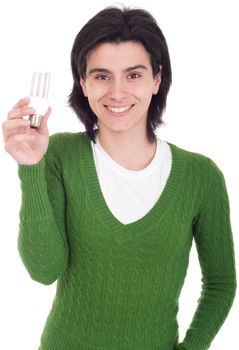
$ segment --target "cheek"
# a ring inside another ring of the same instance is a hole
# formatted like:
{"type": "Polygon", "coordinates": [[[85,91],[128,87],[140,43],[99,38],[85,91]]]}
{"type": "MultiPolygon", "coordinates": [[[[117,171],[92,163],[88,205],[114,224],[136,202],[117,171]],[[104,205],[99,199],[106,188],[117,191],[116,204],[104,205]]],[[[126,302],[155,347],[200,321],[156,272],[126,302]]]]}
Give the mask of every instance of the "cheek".
{"type": "Polygon", "coordinates": [[[91,92],[88,94],[88,98],[91,103],[96,103],[105,95],[107,91],[106,90],[102,85],[102,87],[96,86],[89,86],[88,88],[88,92],[91,92]]]}
{"type": "Polygon", "coordinates": [[[100,114],[99,113],[99,110],[101,106],[102,102],[101,103],[102,97],[102,91],[97,91],[95,89],[93,95],[92,93],[88,95],[88,101],[91,108],[96,115],[100,114]]]}
{"type": "Polygon", "coordinates": [[[145,100],[151,99],[154,89],[154,88],[153,84],[151,80],[148,79],[134,85],[133,89],[131,89],[133,94],[135,94],[135,96],[138,96],[141,100],[145,100]]]}
{"type": "Polygon", "coordinates": [[[142,89],[137,89],[137,91],[134,91],[134,95],[141,101],[141,103],[148,105],[150,104],[153,94],[153,92],[149,89],[146,88],[142,89]]]}

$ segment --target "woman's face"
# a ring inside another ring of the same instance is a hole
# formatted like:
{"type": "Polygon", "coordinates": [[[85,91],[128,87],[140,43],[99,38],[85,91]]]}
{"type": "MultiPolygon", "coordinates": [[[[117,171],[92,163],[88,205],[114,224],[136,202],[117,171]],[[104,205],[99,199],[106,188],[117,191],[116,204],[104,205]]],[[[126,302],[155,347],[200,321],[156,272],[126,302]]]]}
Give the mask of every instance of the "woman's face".
{"type": "Polygon", "coordinates": [[[157,94],[161,80],[160,73],[153,77],[149,54],[141,43],[128,41],[117,44],[115,43],[102,43],[90,52],[87,59],[86,78],[80,80],[84,95],[88,98],[89,105],[97,117],[99,129],[107,128],[108,131],[121,132],[134,128],[145,133],[148,110],[151,100],[153,94],[157,94]]]}

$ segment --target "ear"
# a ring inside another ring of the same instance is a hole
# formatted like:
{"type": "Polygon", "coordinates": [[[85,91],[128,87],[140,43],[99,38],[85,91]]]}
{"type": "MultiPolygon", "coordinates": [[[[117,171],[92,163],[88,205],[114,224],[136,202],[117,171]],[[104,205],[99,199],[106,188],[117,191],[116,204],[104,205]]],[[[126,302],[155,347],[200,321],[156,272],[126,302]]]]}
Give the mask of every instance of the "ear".
{"type": "Polygon", "coordinates": [[[162,65],[160,65],[160,67],[159,71],[154,78],[154,89],[153,93],[155,96],[158,92],[160,86],[161,80],[162,65]]]}
{"type": "Polygon", "coordinates": [[[85,80],[82,78],[80,78],[80,84],[82,88],[84,96],[87,97],[87,93],[86,84],[85,80]]]}

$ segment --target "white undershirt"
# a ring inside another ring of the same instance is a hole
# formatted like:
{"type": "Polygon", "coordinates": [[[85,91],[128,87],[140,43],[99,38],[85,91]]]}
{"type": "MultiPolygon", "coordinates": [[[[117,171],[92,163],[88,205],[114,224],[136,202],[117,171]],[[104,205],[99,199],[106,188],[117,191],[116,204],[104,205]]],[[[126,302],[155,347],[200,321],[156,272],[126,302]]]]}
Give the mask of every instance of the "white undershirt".
{"type": "Polygon", "coordinates": [[[113,160],[100,144],[98,135],[96,135],[96,145],[92,140],[91,142],[97,174],[103,196],[108,207],[111,212],[121,223],[126,224],[136,221],[146,215],[158,200],[164,188],[171,170],[172,156],[170,146],[164,141],[157,136],[157,144],[155,156],[147,167],[138,171],[130,170],[123,167],[113,160]]]}

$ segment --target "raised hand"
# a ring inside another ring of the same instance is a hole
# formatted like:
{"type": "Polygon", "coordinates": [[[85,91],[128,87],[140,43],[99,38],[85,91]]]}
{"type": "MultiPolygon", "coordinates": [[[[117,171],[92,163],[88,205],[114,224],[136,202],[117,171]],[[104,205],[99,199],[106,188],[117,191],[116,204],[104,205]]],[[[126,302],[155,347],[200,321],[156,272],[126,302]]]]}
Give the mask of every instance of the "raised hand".
{"type": "Polygon", "coordinates": [[[41,126],[37,129],[30,128],[30,120],[23,119],[23,116],[33,115],[34,109],[27,107],[30,101],[30,97],[25,97],[20,100],[13,108],[8,114],[7,120],[2,123],[2,128],[5,145],[5,150],[15,159],[18,164],[25,165],[37,164],[43,157],[47,150],[49,142],[49,131],[47,126],[47,122],[51,112],[51,108],[49,107],[48,111],[42,118],[41,122],[41,126]]]}

